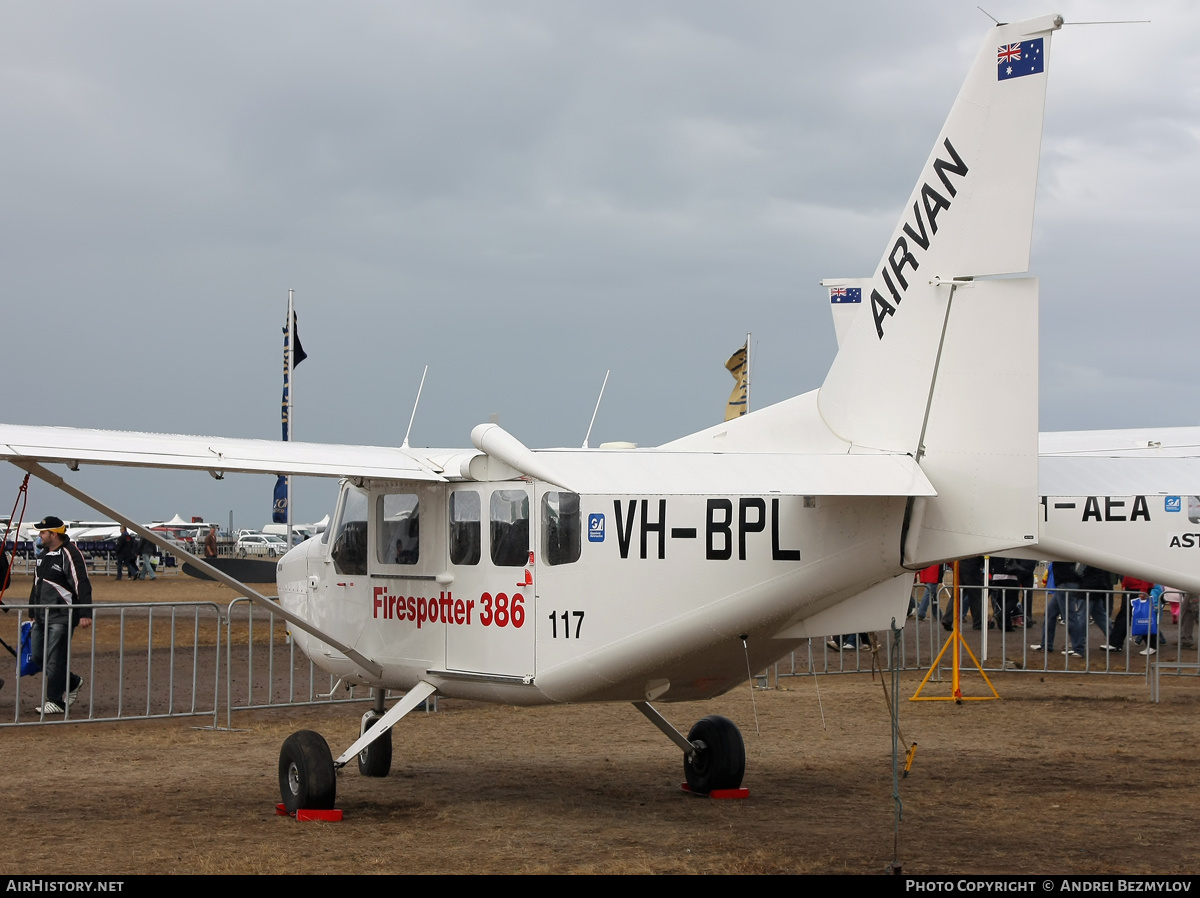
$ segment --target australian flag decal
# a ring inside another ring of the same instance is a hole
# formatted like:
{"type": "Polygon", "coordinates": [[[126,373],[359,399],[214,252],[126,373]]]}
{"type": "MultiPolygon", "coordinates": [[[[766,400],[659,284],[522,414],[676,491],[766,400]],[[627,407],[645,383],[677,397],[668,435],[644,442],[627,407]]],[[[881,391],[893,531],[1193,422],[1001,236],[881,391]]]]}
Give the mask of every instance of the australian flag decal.
{"type": "Polygon", "coordinates": [[[1043,37],[1031,40],[999,46],[997,52],[998,80],[1005,80],[1044,72],[1043,37]]]}

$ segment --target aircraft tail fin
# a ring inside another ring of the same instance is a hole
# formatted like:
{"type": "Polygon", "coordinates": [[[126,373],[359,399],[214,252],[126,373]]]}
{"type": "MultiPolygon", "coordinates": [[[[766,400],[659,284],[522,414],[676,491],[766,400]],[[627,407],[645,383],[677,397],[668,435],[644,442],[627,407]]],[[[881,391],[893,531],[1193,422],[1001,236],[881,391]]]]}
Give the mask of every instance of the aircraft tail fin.
{"type": "Polygon", "coordinates": [[[1051,36],[1062,24],[1061,16],[1050,16],[996,27],[988,33],[869,283],[861,288],[862,313],[855,315],[818,397],[821,415],[834,434],[858,448],[918,454],[953,290],[951,284],[985,276],[1024,272],[1028,266],[1051,36]]]}
{"type": "Polygon", "coordinates": [[[1037,280],[979,279],[1022,272],[1028,268],[1051,36],[1063,23],[1059,16],[993,27],[987,35],[870,282],[859,282],[861,305],[840,337],[840,350],[817,397],[824,423],[856,452],[903,452],[916,458],[939,495],[910,500],[902,550],[906,566],[995,551],[1037,539],[1037,280]]]}

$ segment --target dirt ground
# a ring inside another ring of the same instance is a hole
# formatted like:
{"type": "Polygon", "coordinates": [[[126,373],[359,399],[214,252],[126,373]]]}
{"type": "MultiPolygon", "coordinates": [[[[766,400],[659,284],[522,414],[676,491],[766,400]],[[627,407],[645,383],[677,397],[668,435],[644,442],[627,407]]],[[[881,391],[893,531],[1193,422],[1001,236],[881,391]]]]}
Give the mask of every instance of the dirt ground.
{"type": "MultiPolygon", "coordinates": [[[[438,714],[414,714],[397,725],[391,777],[367,780],[351,765],[338,779],[338,802],[346,817],[338,824],[303,824],[276,816],[278,747],[296,729],[316,729],[338,754],[357,734],[357,705],[235,714],[235,732],[200,730],[189,719],[1,728],[5,827],[0,846],[0,871],[8,874],[553,872],[682,873],[882,872],[895,858],[907,873],[1192,873],[1199,867],[1194,846],[1200,796],[1186,770],[1195,756],[1200,678],[1164,678],[1162,704],[1153,705],[1143,678],[1007,672],[993,678],[1002,700],[985,702],[909,702],[920,675],[902,674],[900,721],[903,739],[919,744],[910,776],[900,782],[903,818],[894,836],[889,715],[880,681],[864,674],[785,679],[780,689],[738,691],[710,702],[659,708],[684,731],[704,714],[721,713],[739,723],[746,741],[748,801],[711,801],[681,794],[682,763],[679,751],[628,704],[518,709],[444,700],[438,714]]],[[[159,595],[230,598],[224,587],[185,580],[158,585],[99,582],[97,598],[159,595]]],[[[984,694],[976,673],[964,691],[984,694]]]]}

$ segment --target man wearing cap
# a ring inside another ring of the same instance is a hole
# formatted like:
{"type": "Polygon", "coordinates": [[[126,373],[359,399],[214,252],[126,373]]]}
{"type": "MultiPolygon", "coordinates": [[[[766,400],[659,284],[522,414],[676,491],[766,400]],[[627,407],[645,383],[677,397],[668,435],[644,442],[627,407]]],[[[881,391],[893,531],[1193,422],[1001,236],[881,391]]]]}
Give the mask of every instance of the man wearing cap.
{"type": "Polygon", "coordinates": [[[48,516],[35,525],[43,544],[43,551],[37,562],[35,577],[29,604],[43,607],[32,612],[33,621],[31,645],[33,656],[40,660],[44,658],[44,701],[36,710],[39,714],[61,714],[75,699],[84,678],[67,671],[68,636],[77,624],[87,628],[92,624],[92,591],[83,555],[67,536],[64,522],[57,517],[48,516]]]}

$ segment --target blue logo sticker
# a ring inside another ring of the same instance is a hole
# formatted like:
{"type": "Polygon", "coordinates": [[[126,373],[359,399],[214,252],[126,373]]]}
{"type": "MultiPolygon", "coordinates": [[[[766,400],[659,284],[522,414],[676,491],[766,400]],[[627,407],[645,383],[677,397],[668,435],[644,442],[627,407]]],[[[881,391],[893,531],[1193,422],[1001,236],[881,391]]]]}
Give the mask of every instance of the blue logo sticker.
{"type": "Polygon", "coordinates": [[[1166,496],[1164,508],[1166,512],[1181,512],[1182,509],[1181,496],[1166,496]]]}
{"type": "Polygon", "coordinates": [[[605,537],[605,519],[603,514],[595,513],[589,514],[588,523],[588,540],[591,542],[603,542],[605,537]]]}

